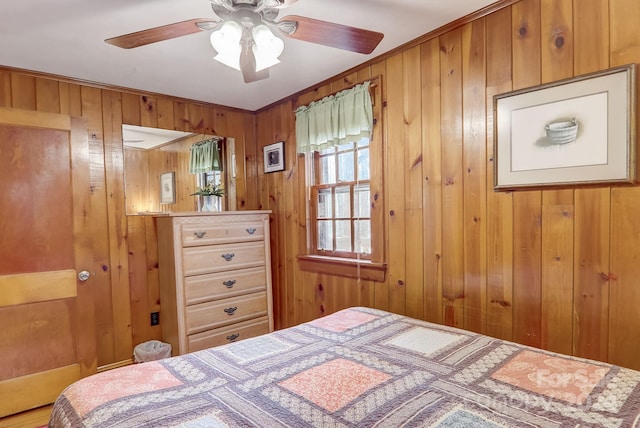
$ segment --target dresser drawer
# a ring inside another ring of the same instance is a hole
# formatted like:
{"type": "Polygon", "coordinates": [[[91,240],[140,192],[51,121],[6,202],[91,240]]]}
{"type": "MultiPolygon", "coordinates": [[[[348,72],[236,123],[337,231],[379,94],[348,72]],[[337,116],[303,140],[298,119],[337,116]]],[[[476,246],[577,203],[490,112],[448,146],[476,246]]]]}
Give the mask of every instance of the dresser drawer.
{"type": "Polygon", "coordinates": [[[217,300],[266,290],[266,276],[264,267],[258,267],[248,269],[228,271],[219,273],[190,276],[184,278],[185,295],[185,304],[191,305],[213,300],[217,300]]]}
{"type": "Polygon", "coordinates": [[[266,292],[260,292],[252,294],[193,305],[186,307],[185,314],[186,333],[189,335],[218,327],[267,315],[267,301],[266,292]]]}
{"type": "Polygon", "coordinates": [[[229,326],[188,336],[188,352],[192,352],[212,347],[218,346],[269,333],[269,321],[268,317],[261,317],[229,326]]]}
{"type": "Polygon", "coordinates": [[[185,276],[197,275],[260,266],[265,264],[265,254],[264,241],[236,244],[228,244],[197,247],[189,247],[183,249],[183,272],[185,276]]]}
{"type": "Polygon", "coordinates": [[[264,240],[264,226],[262,221],[255,221],[253,222],[237,222],[217,223],[200,225],[194,224],[188,224],[182,225],[181,235],[182,237],[182,245],[185,247],[207,245],[213,245],[234,242],[243,242],[260,240],[264,240]]]}

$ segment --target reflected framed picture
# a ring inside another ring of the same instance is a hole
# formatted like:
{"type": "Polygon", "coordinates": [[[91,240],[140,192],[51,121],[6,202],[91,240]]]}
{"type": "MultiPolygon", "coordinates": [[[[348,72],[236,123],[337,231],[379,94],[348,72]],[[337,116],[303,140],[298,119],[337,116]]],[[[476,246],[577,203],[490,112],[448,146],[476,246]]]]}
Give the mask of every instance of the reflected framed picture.
{"type": "Polygon", "coordinates": [[[175,172],[168,172],[160,175],[160,204],[176,204],[175,183],[175,172]]]}
{"type": "Polygon", "coordinates": [[[273,172],[280,171],[284,170],[284,143],[285,142],[281,141],[276,143],[265,146],[263,150],[264,152],[264,172],[267,173],[273,172]]]}
{"type": "Polygon", "coordinates": [[[514,190],[519,188],[604,183],[633,183],[635,178],[635,63],[586,75],[494,96],[494,190],[514,190]]]}

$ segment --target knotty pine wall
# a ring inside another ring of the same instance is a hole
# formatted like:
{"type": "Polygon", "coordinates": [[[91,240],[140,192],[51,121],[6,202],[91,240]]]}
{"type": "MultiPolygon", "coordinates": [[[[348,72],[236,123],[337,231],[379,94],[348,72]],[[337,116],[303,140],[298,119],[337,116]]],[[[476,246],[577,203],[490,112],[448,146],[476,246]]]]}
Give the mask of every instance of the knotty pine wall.
{"type": "Polygon", "coordinates": [[[92,197],[91,208],[98,337],[98,365],[107,368],[130,361],[132,348],[137,343],[160,337],[159,327],[149,327],[149,313],[160,309],[157,273],[157,246],[153,216],[125,216],[123,151],[120,132],[122,123],[235,137],[238,174],[235,185],[237,209],[270,209],[275,317],[279,329],[352,305],[372,306],[561,352],[605,360],[640,369],[640,289],[634,280],[640,277],[640,252],[636,249],[640,236],[640,188],[636,186],[603,186],[495,193],[492,189],[492,132],[491,101],[494,94],[628,63],[640,62],[640,4],[635,0],[523,0],[481,18],[410,45],[403,50],[338,77],[303,94],[254,114],[155,94],[146,94],[0,67],[0,106],[85,116],[90,126],[92,197]],[[387,280],[379,283],[300,271],[296,256],[304,252],[306,231],[304,178],[295,151],[294,108],[376,75],[383,77],[385,158],[384,167],[386,211],[385,221],[387,280]],[[286,141],[285,172],[262,174],[262,146],[281,140],[286,141]]]}
{"type": "Polygon", "coordinates": [[[239,209],[253,209],[257,208],[254,115],[251,113],[153,94],[144,94],[81,83],[62,78],[0,67],[0,105],[20,109],[69,114],[86,118],[89,128],[91,183],[91,234],[94,264],[89,270],[94,274],[90,280],[95,288],[98,355],[98,366],[104,369],[131,362],[133,346],[149,339],[160,338],[160,327],[150,327],[150,312],[160,310],[158,281],[157,250],[154,219],[150,216],[126,216],[124,192],[124,156],[122,143],[121,124],[128,124],[218,135],[235,138],[235,150],[238,161],[235,185],[236,202],[239,209]]]}
{"type": "Polygon", "coordinates": [[[559,352],[603,360],[640,369],[640,187],[605,185],[496,193],[492,190],[493,150],[492,98],[495,94],[640,61],[640,3],[636,0],[524,0],[412,45],[390,56],[346,73],[299,96],[268,108],[257,114],[258,163],[263,145],[285,140],[286,171],[258,176],[260,208],[273,210],[272,249],[276,326],[288,326],[353,305],[372,306],[559,352]],[[384,168],[386,211],[385,221],[387,276],[381,283],[301,271],[295,256],[304,251],[306,230],[303,164],[295,154],[294,108],[376,75],[383,77],[385,160],[384,168]]]}

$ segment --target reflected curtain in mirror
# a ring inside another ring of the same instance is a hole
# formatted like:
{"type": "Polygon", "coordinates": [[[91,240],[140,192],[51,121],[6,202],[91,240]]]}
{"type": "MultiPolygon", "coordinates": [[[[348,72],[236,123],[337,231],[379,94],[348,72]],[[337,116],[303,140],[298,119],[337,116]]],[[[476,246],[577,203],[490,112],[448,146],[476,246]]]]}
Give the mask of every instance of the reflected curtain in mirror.
{"type": "Polygon", "coordinates": [[[222,171],[222,157],[220,143],[220,138],[215,137],[210,139],[193,144],[190,150],[190,161],[189,172],[193,174],[205,173],[212,171],[222,171]]]}

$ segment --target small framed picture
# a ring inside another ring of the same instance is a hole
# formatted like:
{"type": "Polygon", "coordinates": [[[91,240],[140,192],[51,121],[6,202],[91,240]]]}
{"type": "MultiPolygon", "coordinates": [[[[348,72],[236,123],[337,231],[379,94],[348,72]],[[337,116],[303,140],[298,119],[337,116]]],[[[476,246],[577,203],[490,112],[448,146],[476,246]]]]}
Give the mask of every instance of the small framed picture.
{"type": "Polygon", "coordinates": [[[160,204],[176,204],[175,183],[175,172],[168,172],[160,175],[160,204]]]}
{"type": "Polygon", "coordinates": [[[273,172],[280,171],[284,170],[284,143],[285,142],[281,141],[276,143],[265,146],[263,150],[264,152],[264,172],[267,173],[273,172]]]}

